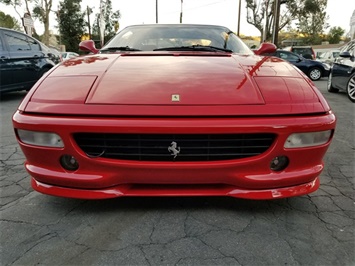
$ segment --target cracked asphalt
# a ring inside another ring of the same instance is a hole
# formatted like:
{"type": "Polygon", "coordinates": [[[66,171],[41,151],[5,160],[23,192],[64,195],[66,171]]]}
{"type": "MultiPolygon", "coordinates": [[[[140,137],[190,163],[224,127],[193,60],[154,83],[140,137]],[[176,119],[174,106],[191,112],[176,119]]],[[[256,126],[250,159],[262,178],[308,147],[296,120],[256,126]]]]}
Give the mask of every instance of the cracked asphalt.
{"type": "Polygon", "coordinates": [[[321,176],[321,185],[318,191],[306,196],[268,201],[256,201],[217,197],[185,198],[121,198],[97,201],[78,200],[52,197],[31,190],[29,177],[23,166],[24,157],[15,139],[10,118],[26,93],[21,92],[2,95],[0,103],[0,146],[0,168],[1,172],[0,187],[0,239],[1,243],[0,258],[1,265],[253,265],[355,265],[355,240],[354,236],[355,198],[354,174],[355,170],[355,131],[354,127],[355,115],[355,105],[349,101],[345,93],[331,94],[326,91],[326,79],[315,82],[329,102],[338,118],[336,133],[331,146],[325,158],[325,169],[321,176]]]}

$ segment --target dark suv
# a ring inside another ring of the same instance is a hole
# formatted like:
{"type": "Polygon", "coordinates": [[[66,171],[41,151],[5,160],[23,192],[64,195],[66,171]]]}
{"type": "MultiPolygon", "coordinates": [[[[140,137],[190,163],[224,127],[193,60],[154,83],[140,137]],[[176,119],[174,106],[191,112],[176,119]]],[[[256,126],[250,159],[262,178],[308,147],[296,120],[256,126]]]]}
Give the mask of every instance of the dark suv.
{"type": "Polygon", "coordinates": [[[287,47],[283,48],[283,50],[290,51],[299,55],[302,55],[304,58],[309,59],[315,60],[316,58],[315,52],[311,46],[289,46],[291,47],[287,47]]]}
{"type": "Polygon", "coordinates": [[[37,40],[23,33],[0,27],[0,93],[23,90],[29,90],[38,79],[47,71],[55,65],[54,56],[49,48],[37,40]]]}

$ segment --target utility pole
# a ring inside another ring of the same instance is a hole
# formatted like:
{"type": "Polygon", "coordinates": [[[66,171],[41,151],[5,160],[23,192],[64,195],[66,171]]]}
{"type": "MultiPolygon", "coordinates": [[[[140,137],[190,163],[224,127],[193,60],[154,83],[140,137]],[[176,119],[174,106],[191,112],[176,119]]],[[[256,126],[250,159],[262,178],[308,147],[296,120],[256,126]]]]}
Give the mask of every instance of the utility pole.
{"type": "Polygon", "coordinates": [[[88,5],[87,7],[87,12],[88,26],[89,39],[91,40],[92,39],[91,32],[90,16],[90,15],[92,12],[90,8],[89,7],[88,5]]]}
{"type": "Polygon", "coordinates": [[[263,30],[262,38],[261,42],[265,42],[267,37],[268,25],[268,14],[269,0],[267,0],[265,4],[264,18],[265,20],[263,30]]]}
{"type": "Polygon", "coordinates": [[[156,23],[158,23],[158,0],[156,0],[156,23]]]}
{"type": "Polygon", "coordinates": [[[102,48],[104,44],[105,27],[105,23],[106,7],[106,0],[100,0],[100,16],[99,20],[100,38],[100,42],[102,48]]]}
{"type": "Polygon", "coordinates": [[[180,19],[180,23],[182,23],[183,11],[183,0],[181,0],[181,6],[180,19]]]}
{"type": "Polygon", "coordinates": [[[277,47],[278,45],[278,32],[279,26],[280,8],[280,4],[281,6],[280,0],[275,0],[275,10],[274,14],[275,14],[274,20],[273,37],[273,42],[277,47]]]}
{"type": "Polygon", "coordinates": [[[240,36],[240,23],[241,9],[241,0],[239,0],[238,16],[238,20],[237,31],[237,36],[240,36]]]}

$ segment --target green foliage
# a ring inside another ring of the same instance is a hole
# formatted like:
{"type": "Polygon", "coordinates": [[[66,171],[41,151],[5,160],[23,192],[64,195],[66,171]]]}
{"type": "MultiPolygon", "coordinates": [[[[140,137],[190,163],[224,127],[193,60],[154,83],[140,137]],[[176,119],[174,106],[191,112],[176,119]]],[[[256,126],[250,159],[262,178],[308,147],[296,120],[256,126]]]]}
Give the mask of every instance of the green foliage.
{"type": "Polygon", "coordinates": [[[39,19],[39,21],[43,23],[44,27],[44,32],[43,36],[41,40],[47,45],[49,45],[49,41],[50,37],[49,29],[50,15],[52,10],[52,4],[53,0],[40,0],[42,1],[34,0],[27,0],[25,1],[29,2],[33,1],[35,5],[32,11],[32,16],[38,19],[39,19]]]}
{"type": "MultiPolygon", "coordinates": [[[[38,2],[38,0],[0,0],[0,3],[2,3],[9,6],[12,6],[20,18],[22,18],[24,14],[22,13],[20,14],[18,10],[22,10],[25,11],[23,12],[32,16],[32,12],[31,14],[29,3],[34,2],[36,5],[38,2]]],[[[45,33],[43,36],[47,37],[47,41],[49,37],[49,20],[48,23],[45,24],[45,33]]],[[[38,33],[37,35],[35,28],[32,28],[32,36],[36,38],[37,39],[39,39],[38,33]]],[[[45,0],[41,0],[42,2],[45,1],[46,5],[47,3],[47,1],[50,1],[51,4],[52,0],[45,0]]],[[[48,10],[50,10],[51,6],[50,6],[48,10]]]]}
{"type": "Polygon", "coordinates": [[[0,3],[2,3],[6,5],[17,6],[21,6],[22,1],[20,0],[0,0],[0,3]]]}
{"type": "MultiPolygon", "coordinates": [[[[262,0],[258,1],[252,0],[246,0],[247,16],[247,22],[250,24],[255,26],[260,32],[262,37],[264,29],[266,23],[266,39],[270,41],[272,34],[272,28],[275,18],[275,0],[262,0]]],[[[297,18],[300,11],[300,6],[304,0],[279,0],[281,8],[279,24],[279,31],[285,27],[289,25],[297,18]]]]}
{"type": "Polygon", "coordinates": [[[84,17],[85,13],[81,11],[81,0],[64,0],[59,3],[61,4],[57,13],[59,29],[61,36],[61,42],[66,46],[66,50],[69,51],[78,52],[79,48],[78,45],[84,32],[84,17]]]}
{"type": "Polygon", "coordinates": [[[331,27],[328,34],[328,40],[330,44],[338,44],[340,41],[342,36],[344,35],[345,31],[345,30],[340,27],[331,27]]]}
{"type": "MultiPolygon", "coordinates": [[[[114,12],[112,10],[112,4],[111,0],[107,0],[106,3],[106,11],[104,15],[105,19],[105,24],[104,43],[105,43],[109,40],[115,35],[117,30],[119,26],[119,20],[121,16],[121,14],[119,10],[118,10],[114,12]]],[[[92,28],[93,30],[93,39],[98,40],[100,39],[100,29],[99,24],[100,18],[100,14],[96,14],[94,23],[92,28]]]]}
{"type": "Polygon", "coordinates": [[[21,30],[21,27],[18,21],[13,17],[4,13],[5,12],[0,11],[0,27],[2,27],[17,30],[21,30]]]}
{"type": "MultiPolygon", "coordinates": [[[[327,0],[278,0],[281,4],[281,9],[279,31],[285,27],[290,26],[292,22],[296,22],[297,28],[297,35],[303,36],[304,44],[319,44],[322,40],[322,32],[330,26],[326,23],[327,17],[326,12],[327,0]]],[[[274,16],[275,10],[274,6],[275,0],[246,0],[247,14],[247,22],[255,26],[260,32],[263,37],[264,26],[266,25],[266,39],[270,40],[272,33],[272,28],[275,18],[274,16]]]]}
{"type": "Polygon", "coordinates": [[[46,16],[45,15],[45,11],[43,7],[38,5],[34,7],[33,11],[33,15],[34,17],[39,19],[43,24],[45,21],[46,16]]]}
{"type": "Polygon", "coordinates": [[[303,5],[298,16],[298,22],[297,27],[300,33],[304,34],[304,40],[305,44],[320,44],[322,40],[321,35],[326,28],[330,26],[326,23],[327,17],[326,12],[327,0],[305,0],[303,5]]]}

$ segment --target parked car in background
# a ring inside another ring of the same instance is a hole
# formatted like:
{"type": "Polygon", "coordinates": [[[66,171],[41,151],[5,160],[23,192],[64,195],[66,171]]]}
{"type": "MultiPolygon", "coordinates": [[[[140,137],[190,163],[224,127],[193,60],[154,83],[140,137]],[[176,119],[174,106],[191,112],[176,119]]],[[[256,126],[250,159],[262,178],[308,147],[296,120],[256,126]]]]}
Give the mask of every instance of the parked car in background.
{"type": "Polygon", "coordinates": [[[22,90],[29,90],[33,85],[41,76],[55,65],[55,56],[49,48],[39,41],[21,32],[16,31],[4,28],[0,28],[0,93],[22,90]]]}
{"type": "Polygon", "coordinates": [[[70,52],[62,52],[62,55],[63,61],[68,60],[68,59],[78,57],[79,55],[78,53],[70,52]]]}
{"type": "Polygon", "coordinates": [[[335,60],[332,66],[328,80],[327,88],[329,92],[337,92],[340,90],[345,91],[347,94],[349,99],[353,102],[355,102],[355,40],[351,41],[345,46],[341,50],[339,56],[335,60]]]}
{"type": "Polygon", "coordinates": [[[100,199],[124,196],[228,196],[253,199],[272,199],[297,196],[311,193],[320,186],[319,176],[324,167],[322,159],[331,141],[337,120],[320,91],[298,70],[287,62],[278,58],[258,55],[276,50],[276,45],[264,43],[254,54],[230,29],[220,26],[180,24],[145,24],[125,27],[101,49],[96,49],[93,41],[83,41],[78,47],[93,54],[64,61],[29,92],[12,118],[17,139],[26,157],[25,166],[31,177],[32,188],[40,192],[57,196],[88,199],[100,199]]]}
{"type": "Polygon", "coordinates": [[[311,47],[313,46],[288,46],[290,47],[286,47],[282,49],[288,51],[295,53],[299,55],[302,55],[304,58],[309,59],[315,60],[316,59],[316,55],[314,49],[311,47]]]}
{"type": "Polygon", "coordinates": [[[271,54],[267,54],[267,55],[274,56],[281,58],[289,62],[294,65],[298,68],[309,77],[312,81],[318,80],[322,77],[325,77],[329,75],[330,66],[327,64],[319,62],[314,60],[306,59],[299,55],[288,51],[280,50],[278,50],[271,54]]]}
{"type": "Polygon", "coordinates": [[[317,57],[317,61],[321,61],[320,62],[329,64],[331,66],[336,58],[339,56],[340,50],[331,50],[326,52],[325,52],[321,54],[321,55],[317,57]]]}

